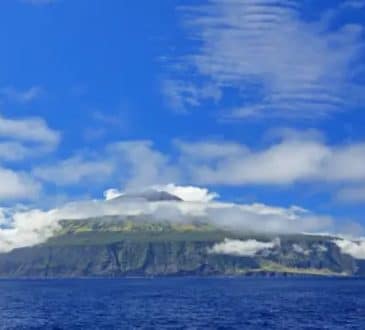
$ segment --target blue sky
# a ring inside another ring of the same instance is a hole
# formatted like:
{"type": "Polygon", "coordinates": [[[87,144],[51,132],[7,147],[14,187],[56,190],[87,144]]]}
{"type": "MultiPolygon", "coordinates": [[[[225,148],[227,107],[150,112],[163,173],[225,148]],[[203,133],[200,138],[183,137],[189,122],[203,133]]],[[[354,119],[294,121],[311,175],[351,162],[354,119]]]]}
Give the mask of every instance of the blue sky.
{"type": "Polygon", "coordinates": [[[67,200],[102,196],[103,191],[112,187],[125,190],[172,182],[182,185],[198,185],[219,193],[222,199],[250,203],[256,202],[285,207],[298,205],[313,211],[362,222],[365,199],[365,129],[364,100],[365,67],[364,42],[365,2],[360,0],[325,1],[267,0],[144,1],[56,0],[2,0],[0,6],[0,38],[2,46],[0,57],[0,178],[3,183],[0,189],[0,201],[4,206],[22,203],[44,207],[54,206],[67,200]]]}

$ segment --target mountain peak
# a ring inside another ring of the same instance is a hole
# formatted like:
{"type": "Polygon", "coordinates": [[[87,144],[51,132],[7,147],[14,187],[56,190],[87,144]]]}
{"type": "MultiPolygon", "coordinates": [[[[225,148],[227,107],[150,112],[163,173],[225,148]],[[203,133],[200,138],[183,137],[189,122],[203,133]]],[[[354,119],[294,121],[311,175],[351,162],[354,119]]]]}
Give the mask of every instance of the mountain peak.
{"type": "Polygon", "coordinates": [[[136,199],[140,199],[145,200],[150,202],[167,201],[183,201],[182,199],[170,193],[153,189],[150,189],[138,192],[127,193],[117,197],[112,200],[121,200],[136,199]]]}

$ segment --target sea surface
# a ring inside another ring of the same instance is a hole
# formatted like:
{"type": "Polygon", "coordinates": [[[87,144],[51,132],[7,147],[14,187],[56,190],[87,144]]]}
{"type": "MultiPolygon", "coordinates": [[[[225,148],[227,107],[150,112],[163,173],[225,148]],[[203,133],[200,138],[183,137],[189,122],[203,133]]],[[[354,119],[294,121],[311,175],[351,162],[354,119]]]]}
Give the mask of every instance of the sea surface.
{"type": "Polygon", "coordinates": [[[128,278],[122,279],[30,280],[0,280],[0,329],[365,329],[365,279],[329,278],[150,278],[128,278]]]}

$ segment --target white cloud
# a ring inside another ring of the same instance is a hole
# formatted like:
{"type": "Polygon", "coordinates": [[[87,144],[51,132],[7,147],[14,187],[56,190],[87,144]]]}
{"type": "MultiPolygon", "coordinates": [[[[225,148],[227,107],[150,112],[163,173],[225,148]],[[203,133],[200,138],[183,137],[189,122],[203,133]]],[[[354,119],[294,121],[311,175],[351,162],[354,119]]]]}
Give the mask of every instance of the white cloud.
{"type": "Polygon", "coordinates": [[[0,116],[0,137],[6,138],[11,140],[15,140],[29,142],[37,143],[42,145],[48,148],[52,148],[56,147],[60,140],[60,133],[48,127],[47,123],[43,119],[39,118],[31,118],[11,119],[0,116]]]}
{"type": "MultiPolygon", "coordinates": [[[[252,151],[238,154],[233,157],[221,157],[212,162],[198,159],[197,166],[192,166],[192,174],[195,181],[204,184],[226,184],[231,185],[254,184],[287,184],[292,183],[299,179],[311,177],[316,175],[321,163],[328,151],[320,145],[314,142],[285,141],[285,142],[272,146],[265,150],[256,152],[252,151]]],[[[215,146],[224,149],[224,143],[220,143],[215,146]]]]}
{"type": "Polygon", "coordinates": [[[244,241],[240,240],[228,239],[226,238],[222,243],[216,243],[213,247],[209,249],[209,253],[216,254],[220,254],[238,256],[247,256],[251,257],[256,255],[260,251],[273,248],[277,245],[277,241],[267,242],[262,242],[252,239],[244,241]]]}
{"type": "Polygon", "coordinates": [[[140,141],[127,141],[114,143],[108,146],[107,147],[107,153],[120,168],[124,170],[123,175],[121,179],[122,183],[126,190],[130,190],[142,188],[159,184],[167,184],[171,182],[179,181],[179,171],[170,161],[169,157],[154,148],[152,141],[140,141]]]}
{"type": "Polygon", "coordinates": [[[310,254],[310,250],[305,249],[301,246],[298,244],[293,244],[292,247],[294,252],[295,252],[299,254],[305,255],[309,255],[310,254]]]}
{"type": "Polygon", "coordinates": [[[0,252],[22,246],[26,246],[42,242],[53,234],[53,230],[58,227],[58,220],[65,219],[78,219],[111,215],[116,215],[129,217],[136,216],[136,221],[144,220],[151,221],[167,221],[183,223],[189,223],[196,220],[208,222],[223,229],[238,232],[278,233],[288,233],[328,231],[333,229],[334,224],[333,219],[323,216],[315,215],[295,207],[285,209],[261,204],[234,204],[215,201],[175,202],[171,201],[157,202],[150,202],[139,199],[111,199],[109,200],[90,200],[68,203],[60,207],[47,211],[35,210],[6,212],[7,220],[1,219],[2,223],[7,222],[7,229],[0,229],[0,252]]]}
{"type": "Polygon", "coordinates": [[[113,173],[113,166],[110,162],[101,160],[89,160],[76,156],[51,165],[45,165],[37,166],[33,171],[34,176],[45,181],[52,182],[61,185],[73,185],[78,184],[83,181],[86,182],[102,182],[113,173]]]}
{"type": "Polygon", "coordinates": [[[3,163],[10,162],[19,162],[25,159],[38,156],[53,151],[58,145],[60,138],[60,134],[49,128],[45,121],[39,118],[8,119],[0,115],[0,179],[1,183],[0,192],[0,200],[19,199],[33,199],[38,196],[42,188],[40,183],[28,173],[4,167],[3,163]]]}
{"type": "Polygon", "coordinates": [[[121,196],[125,193],[119,190],[114,188],[110,188],[110,189],[105,190],[103,194],[106,201],[107,199],[107,201],[121,196]]]}
{"type": "Polygon", "coordinates": [[[118,183],[127,191],[150,187],[155,185],[166,184],[170,182],[179,181],[180,170],[175,164],[171,164],[169,157],[154,148],[151,141],[137,140],[135,141],[121,141],[109,144],[97,153],[91,150],[84,150],[77,153],[77,155],[45,165],[41,165],[34,168],[33,173],[36,177],[46,181],[56,183],[60,185],[70,185],[90,183],[100,183],[104,186],[109,182],[118,183]]]}
{"type": "MultiPolygon", "coordinates": [[[[186,202],[209,202],[219,197],[218,193],[211,192],[205,188],[190,186],[179,186],[171,183],[166,185],[156,185],[149,187],[144,187],[145,190],[153,190],[166,192],[171,194],[181,199],[186,202]]],[[[125,190],[124,192],[117,189],[112,188],[104,191],[104,196],[107,201],[112,199],[126,194],[125,190]]]]}
{"type": "Polygon", "coordinates": [[[26,174],[14,171],[10,169],[2,168],[0,166],[0,183],[1,181],[0,190],[0,200],[11,200],[26,199],[28,200],[36,198],[40,192],[41,186],[38,182],[26,174]]]}
{"type": "Polygon", "coordinates": [[[342,253],[351,255],[353,257],[357,259],[361,259],[365,260],[365,240],[361,240],[353,241],[345,239],[341,239],[339,240],[335,240],[334,243],[336,243],[340,249],[342,253]]]}
{"type": "Polygon", "coordinates": [[[273,185],[292,184],[298,182],[354,182],[365,181],[365,169],[363,165],[365,161],[365,143],[357,143],[334,147],[326,144],[322,140],[303,138],[299,135],[290,135],[261,150],[251,150],[245,145],[240,145],[229,142],[218,141],[190,143],[179,142],[178,147],[181,151],[182,163],[186,163],[193,181],[202,184],[213,184],[234,185],[257,184],[273,185]]]}
{"type": "Polygon", "coordinates": [[[34,156],[39,152],[33,149],[36,149],[33,147],[28,147],[19,142],[13,141],[7,141],[3,142],[0,142],[0,160],[7,161],[17,161],[30,157],[34,156]]]}
{"type": "Polygon", "coordinates": [[[314,249],[318,252],[320,253],[324,253],[328,251],[328,248],[324,245],[320,244],[317,244],[313,245],[314,249]]]}
{"type": "MultiPolygon", "coordinates": [[[[360,165],[365,162],[365,143],[361,142],[341,147],[336,147],[331,149],[331,156],[325,162],[325,170],[328,170],[327,174],[327,178],[331,180],[335,180],[340,181],[347,180],[356,182],[365,179],[365,172],[364,167],[360,165]]],[[[326,177],[325,173],[322,174],[326,177]]]]}
{"type": "Polygon", "coordinates": [[[213,203],[206,211],[208,218],[221,226],[231,230],[244,230],[250,232],[273,233],[314,232],[323,232],[330,228],[334,230],[333,218],[313,215],[309,212],[304,212],[296,207],[284,208],[272,207],[262,204],[247,204],[249,205],[213,203]]]}
{"type": "Polygon", "coordinates": [[[55,230],[58,228],[58,223],[54,218],[53,214],[55,211],[44,212],[40,210],[35,209],[33,210],[14,212],[8,220],[10,220],[10,226],[2,229],[0,229],[0,252],[6,252],[16,248],[30,246],[43,242],[53,235],[55,230]]]}
{"type": "Polygon", "coordinates": [[[7,87],[0,90],[0,95],[1,95],[12,101],[14,101],[20,103],[29,103],[35,100],[40,97],[43,92],[42,88],[38,86],[34,86],[30,88],[25,90],[18,90],[14,88],[10,87],[7,87]]]}
{"type": "Polygon", "coordinates": [[[191,202],[208,202],[213,200],[220,196],[217,193],[209,192],[209,190],[205,188],[196,187],[192,186],[180,186],[173,184],[168,184],[166,185],[160,185],[151,187],[159,191],[164,191],[169,193],[178,197],[184,201],[191,202]]]}
{"type": "Polygon", "coordinates": [[[335,17],[342,14],[342,6],[318,14],[318,20],[306,20],[302,10],[302,1],[298,0],[287,1],[255,0],[208,0],[205,4],[182,8],[185,23],[190,37],[194,42],[193,51],[177,59],[176,82],[169,82],[167,93],[177,106],[184,105],[191,108],[200,105],[201,101],[210,97],[218,100],[225,96],[225,91],[236,92],[239,97],[233,109],[227,109],[229,117],[242,118],[249,116],[285,116],[294,118],[323,116],[342,109],[357,102],[364,91],[363,87],[353,82],[354,74],[360,67],[359,60],[364,43],[362,36],[363,26],[346,21],[336,28],[333,23],[335,17]],[[209,86],[220,88],[220,93],[200,95],[204,85],[197,86],[193,79],[205,82],[209,86]]]}
{"type": "MultiPolygon", "coordinates": [[[[342,199],[356,199],[355,195],[362,195],[362,190],[351,190],[353,185],[361,186],[365,181],[365,142],[332,146],[326,143],[322,137],[312,131],[307,132],[286,131],[276,135],[273,141],[258,149],[251,149],[248,145],[227,141],[189,141],[175,140],[173,144],[175,148],[174,153],[166,154],[160,151],[149,141],[138,140],[134,141],[121,141],[107,145],[101,150],[97,152],[83,150],[75,156],[44,165],[37,166],[32,173],[39,179],[63,185],[70,185],[90,183],[102,183],[103,189],[107,185],[115,185],[125,191],[129,191],[154,187],[177,195],[186,200],[194,201],[214,199],[204,189],[190,188],[171,185],[170,182],[183,183],[192,183],[200,185],[228,185],[233,186],[256,185],[290,185],[298,183],[322,183],[345,186],[344,190],[338,193],[342,199]]],[[[3,157],[9,157],[9,148],[4,148],[3,157]]],[[[2,153],[2,147],[0,143],[0,160],[2,153]]]]}

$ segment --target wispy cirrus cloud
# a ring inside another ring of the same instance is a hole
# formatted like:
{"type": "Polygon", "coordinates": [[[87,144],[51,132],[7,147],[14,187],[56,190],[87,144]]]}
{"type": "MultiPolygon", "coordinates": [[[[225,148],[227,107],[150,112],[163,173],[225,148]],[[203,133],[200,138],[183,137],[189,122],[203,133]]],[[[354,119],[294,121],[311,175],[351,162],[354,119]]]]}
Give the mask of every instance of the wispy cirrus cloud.
{"type": "Polygon", "coordinates": [[[222,96],[222,92],[218,85],[210,84],[205,84],[204,86],[198,87],[192,83],[187,82],[180,80],[171,80],[165,80],[162,87],[168,103],[171,108],[175,111],[180,112],[186,112],[186,109],[190,107],[197,107],[201,105],[203,101],[211,99],[216,103],[220,100],[222,96]]]}
{"type": "MultiPolygon", "coordinates": [[[[342,7],[332,8],[318,15],[317,19],[305,19],[303,12],[303,2],[298,0],[283,1],[257,0],[248,1],[228,0],[208,0],[202,5],[181,8],[185,24],[193,43],[193,50],[176,60],[179,64],[174,76],[176,81],[167,91],[168,96],[177,103],[191,109],[199,106],[201,101],[211,96],[202,92],[205,84],[217,87],[224,98],[226,91],[235,91],[239,96],[235,104],[227,108],[224,116],[237,119],[255,116],[312,117],[324,116],[355,105],[365,89],[355,81],[360,69],[359,59],[364,46],[363,25],[347,22],[337,27],[333,24],[334,18],[341,14],[342,7]],[[180,76],[183,67],[184,74],[180,76]]],[[[213,97],[220,94],[216,92],[213,97]]]]}

